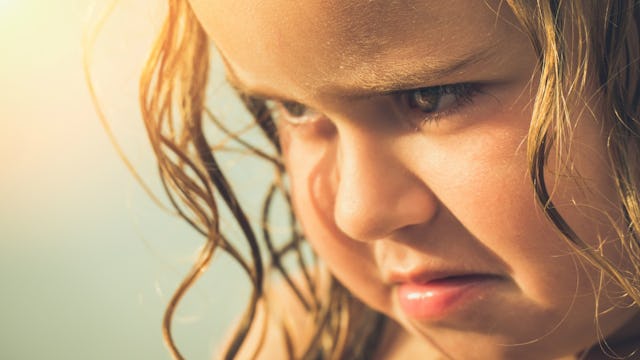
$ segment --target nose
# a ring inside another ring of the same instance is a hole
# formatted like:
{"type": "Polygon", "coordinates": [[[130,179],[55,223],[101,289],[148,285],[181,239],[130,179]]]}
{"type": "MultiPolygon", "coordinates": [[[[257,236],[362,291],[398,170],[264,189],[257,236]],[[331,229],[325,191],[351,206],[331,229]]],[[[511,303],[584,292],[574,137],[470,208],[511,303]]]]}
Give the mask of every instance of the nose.
{"type": "Polygon", "coordinates": [[[415,225],[427,223],[437,214],[438,202],[435,196],[419,175],[412,172],[417,166],[411,166],[411,161],[417,161],[420,157],[410,155],[412,145],[410,140],[403,140],[403,136],[396,136],[383,132],[377,132],[366,129],[356,128],[344,131],[339,135],[337,157],[337,187],[334,208],[334,220],[339,229],[353,239],[366,241],[391,237],[396,231],[415,225]]]}

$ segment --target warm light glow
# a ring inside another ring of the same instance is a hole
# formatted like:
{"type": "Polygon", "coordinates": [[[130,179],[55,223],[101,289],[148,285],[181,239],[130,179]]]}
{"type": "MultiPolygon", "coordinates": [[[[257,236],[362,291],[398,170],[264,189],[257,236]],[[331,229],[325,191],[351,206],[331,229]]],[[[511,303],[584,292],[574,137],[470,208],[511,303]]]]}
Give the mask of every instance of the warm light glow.
{"type": "Polygon", "coordinates": [[[4,23],[11,20],[11,19],[16,17],[16,14],[25,1],[15,0],[0,0],[0,21],[4,23]]]}
{"type": "MultiPolygon", "coordinates": [[[[137,78],[154,36],[164,17],[164,1],[72,0],[0,0],[0,240],[0,283],[3,287],[0,303],[2,359],[39,359],[50,358],[61,359],[93,358],[97,354],[104,358],[119,358],[138,353],[149,359],[167,358],[159,339],[159,325],[168,294],[175,286],[177,273],[190,264],[182,260],[190,257],[200,240],[192,230],[168,215],[150,201],[126,170],[101,126],[88,93],[82,66],[82,35],[111,2],[119,3],[93,48],[93,72],[97,92],[120,144],[145,179],[156,180],[154,191],[161,192],[154,158],[138,111],[137,78]],[[136,298],[145,299],[138,306],[136,298]],[[144,337],[136,334],[158,334],[144,337]]],[[[179,342],[187,349],[201,349],[186,354],[189,359],[211,357],[208,346],[213,336],[222,338],[241,309],[228,310],[244,301],[224,293],[231,302],[196,307],[201,324],[219,324],[212,333],[196,326],[179,330],[189,340],[179,342]]],[[[228,273],[235,271],[230,261],[228,268],[206,274],[211,282],[220,273],[223,289],[246,289],[228,273]]],[[[217,298],[206,294],[200,298],[217,298]]]]}

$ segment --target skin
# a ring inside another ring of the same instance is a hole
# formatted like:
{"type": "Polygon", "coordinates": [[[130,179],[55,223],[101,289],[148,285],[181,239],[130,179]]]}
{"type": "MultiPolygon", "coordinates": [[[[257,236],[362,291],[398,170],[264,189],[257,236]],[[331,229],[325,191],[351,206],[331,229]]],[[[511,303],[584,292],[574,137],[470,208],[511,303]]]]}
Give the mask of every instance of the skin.
{"type": "MultiPolygon", "coordinates": [[[[383,1],[311,0],[296,2],[285,0],[192,0],[191,5],[225,60],[229,78],[245,91],[299,102],[323,115],[305,124],[278,124],[296,212],[311,245],[333,273],[353,294],[391,319],[380,358],[524,359],[571,358],[597,344],[596,300],[591,279],[597,282],[598,271],[580,261],[536,207],[527,173],[526,140],[539,76],[534,69],[537,60],[529,41],[506,6],[497,1],[383,1]],[[393,273],[422,269],[452,269],[497,276],[489,290],[436,319],[415,319],[405,313],[399,303],[393,273]],[[425,115],[406,106],[400,95],[387,93],[389,89],[404,90],[458,83],[474,83],[480,90],[467,102],[449,101],[435,121],[419,122],[425,115]]],[[[586,242],[595,245],[616,237],[606,218],[620,219],[619,212],[609,199],[616,199],[607,163],[603,132],[597,121],[597,101],[586,104],[577,97],[569,101],[575,121],[570,153],[548,165],[548,186],[554,190],[554,200],[565,219],[586,242]],[[558,164],[573,163],[572,173],[558,164]]],[[[599,328],[613,345],[629,342],[636,330],[635,308],[623,308],[612,296],[618,288],[605,281],[598,310],[612,309],[599,317],[599,328]]],[[[602,251],[625,267],[624,257],[607,241],[602,251]]]]}

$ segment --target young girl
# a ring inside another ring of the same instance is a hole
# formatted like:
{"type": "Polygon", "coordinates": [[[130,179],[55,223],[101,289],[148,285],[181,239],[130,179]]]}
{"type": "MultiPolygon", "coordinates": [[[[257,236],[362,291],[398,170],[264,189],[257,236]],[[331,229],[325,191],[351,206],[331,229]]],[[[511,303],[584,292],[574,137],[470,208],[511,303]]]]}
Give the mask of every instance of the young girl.
{"type": "Polygon", "coordinates": [[[169,333],[175,306],[218,249],[235,256],[251,278],[254,291],[247,311],[225,348],[224,358],[388,359],[568,359],[640,358],[636,351],[640,346],[640,196],[640,117],[640,2],[636,0],[493,0],[479,1],[457,0],[169,0],[169,15],[142,78],[142,108],[163,180],[182,216],[208,239],[197,263],[170,303],[164,322],[165,337],[175,358],[182,358],[169,333]],[[278,155],[236,139],[273,164],[277,175],[265,204],[265,231],[257,237],[235,196],[233,185],[226,181],[207,136],[212,120],[223,132],[227,129],[211,116],[204,103],[211,45],[220,52],[228,77],[278,155]],[[272,243],[268,223],[271,200],[278,191],[289,201],[295,215],[290,241],[278,248],[272,243]],[[247,259],[219,229],[220,204],[225,202],[244,234],[252,255],[247,259]],[[269,268],[285,274],[283,284],[265,285],[269,268]],[[301,243],[309,242],[319,261],[305,264],[301,243]],[[288,272],[281,258],[297,253],[300,267],[288,272]]]}

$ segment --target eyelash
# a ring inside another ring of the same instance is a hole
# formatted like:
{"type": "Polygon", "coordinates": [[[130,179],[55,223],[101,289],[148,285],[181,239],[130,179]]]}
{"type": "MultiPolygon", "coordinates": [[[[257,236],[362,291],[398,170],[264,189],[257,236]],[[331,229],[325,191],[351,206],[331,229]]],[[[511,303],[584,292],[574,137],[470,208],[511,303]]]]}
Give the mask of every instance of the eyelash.
{"type": "Polygon", "coordinates": [[[402,104],[408,109],[418,114],[408,114],[412,117],[411,122],[416,123],[421,126],[431,123],[435,123],[443,118],[452,114],[460,110],[465,106],[473,102],[475,96],[480,90],[478,84],[464,83],[453,84],[422,88],[406,91],[399,93],[402,104]],[[425,96],[433,96],[436,98],[430,103],[423,103],[426,101],[425,96]],[[422,106],[431,106],[433,108],[429,110],[419,108],[422,106]],[[453,96],[450,100],[445,98],[449,95],[453,96]],[[419,99],[417,96],[423,96],[419,99]],[[443,106],[443,99],[445,102],[443,106]],[[415,115],[417,119],[413,118],[415,115]]]}
{"type": "MultiPolygon", "coordinates": [[[[464,106],[473,102],[475,96],[480,90],[478,84],[466,83],[452,84],[420,88],[395,92],[390,94],[401,107],[409,111],[408,115],[412,123],[422,126],[428,123],[434,123],[446,116],[453,114],[464,106]],[[454,96],[442,105],[443,100],[448,95],[454,96]],[[431,102],[425,98],[431,96],[431,102]],[[438,109],[444,105],[445,109],[438,109]],[[433,107],[427,110],[426,107],[433,107]]],[[[300,103],[289,101],[282,101],[268,100],[267,105],[277,120],[281,119],[293,125],[303,125],[314,121],[322,117],[320,113],[300,103]]]]}

